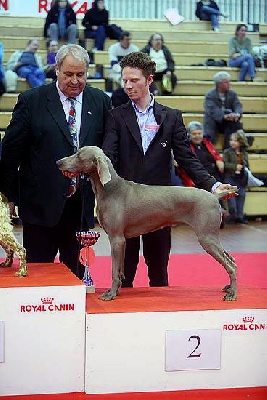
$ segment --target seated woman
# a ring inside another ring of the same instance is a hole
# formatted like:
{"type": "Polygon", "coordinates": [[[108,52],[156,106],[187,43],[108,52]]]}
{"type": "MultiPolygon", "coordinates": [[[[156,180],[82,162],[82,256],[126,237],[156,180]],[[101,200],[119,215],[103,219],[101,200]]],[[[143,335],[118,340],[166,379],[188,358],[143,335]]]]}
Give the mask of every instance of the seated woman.
{"type": "Polygon", "coordinates": [[[57,41],[60,39],[64,40],[67,39],[68,44],[75,44],[77,35],[76,16],[75,12],[67,0],[55,0],[51,8],[48,12],[45,23],[44,28],[44,37],[48,38],[53,41],[57,41]]]}
{"type": "Polygon", "coordinates": [[[104,0],[95,0],[92,7],[86,12],[82,21],[82,25],[85,27],[84,36],[86,38],[94,38],[95,40],[94,49],[99,50],[104,50],[104,44],[106,36],[106,28],[109,23],[109,12],[105,9],[104,0]]]}
{"type": "Polygon", "coordinates": [[[199,1],[197,2],[195,14],[201,20],[211,21],[211,24],[214,31],[217,32],[219,31],[219,22],[218,17],[221,16],[228,17],[228,15],[226,14],[221,13],[217,4],[215,1],[208,1],[202,0],[204,1],[199,1]]]}
{"type": "MultiPolygon", "coordinates": [[[[216,149],[210,141],[203,137],[203,127],[201,123],[197,121],[191,121],[188,125],[187,129],[190,141],[190,146],[192,151],[201,162],[210,175],[214,176],[218,182],[223,182],[224,166],[223,158],[216,149]]],[[[194,182],[193,182],[183,169],[178,166],[178,174],[180,177],[183,185],[193,187],[195,186],[194,182]]],[[[222,215],[221,230],[224,226],[225,210],[224,202],[220,201],[222,208],[222,215]]]]}
{"type": "Polygon", "coordinates": [[[254,58],[252,52],[252,47],[251,40],[246,36],[247,26],[244,24],[240,24],[236,26],[235,36],[230,39],[229,44],[229,51],[230,55],[229,64],[230,67],[240,67],[239,81],[245,81],[246,76],[247,74],[252,82],[255,76],[255,63],[254,58]]]}
{"type": "MultiPolygon", "coordinates": [[[[209,173],[211,175],[215,177],[217,181],[221,181],[221,183],[223,179],[224,165],[223,158],[216,149],[210,141],[203,137],[203,127],[201,123],[197,121],[191,121],[188,125],[187,129],[190,141],[190,145],[191,149],[195,154],[209,173]]],[[[192,180],[186,175],[184,171],[179,168],[178,170],[182,180],[184,186],[195,186],[192,180]]]]}
{"type": "Polygon", "coordinates": [[[170,51],[164,44],[163,36],[159,33],[154,33],[150,38],[148,44],[141,51],[145,53],[149,54],[150,58],[156,63],[156,72],[154,77],[154,81],[151,86],[152,86],[152,91],[155,95],[168,94],[172,93],[177,83],[177,78],[174,72],[174,66],[175,66],[173,57],[170,51]],[[170,88],[167,87],[164,81],[166,77],[170,80],[170,88]]]}

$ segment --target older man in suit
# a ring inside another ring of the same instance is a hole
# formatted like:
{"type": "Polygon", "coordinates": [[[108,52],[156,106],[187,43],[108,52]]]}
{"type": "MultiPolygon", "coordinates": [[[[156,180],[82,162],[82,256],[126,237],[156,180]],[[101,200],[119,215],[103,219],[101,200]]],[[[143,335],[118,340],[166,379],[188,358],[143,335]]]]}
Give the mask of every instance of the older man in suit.
{"type": "Polygon", "coordinates": [[[213,78],[215,83],[215,89],[209,90],[205,97],[204,108],[204,135],[214,144],[216,144],[218,140],[218,134],[223,132],[224,138],[224,148],[229,148],[229,142],[231,134],[242,128],[242,125],[240,121],[242,114],[242,105],[236,92],[230,89],[230,76],[226,71],[222,71],[215,74],[213,78]]]}
{"type": "MultiPolygon", "coordinates": [[[[231,187],[232,185],[222,184],[209,175],[195,155],[191,152],[186,130],[184,126],[181,112],[162,105],[156,102],[149,90],[155,71],[156,65],[147,54],[140,52],[134,52],[124,57],[120,64],[122,69],[122,78],[126,92],[130,101],[110,111],[106,125],[106,132],[103,147],[104,152],[111,160],[119,175],[127,180],[152,185],[171,185],[171,167],[172,151],[176,161],[188,174],[198,187],[219,192],[231,187]]],[[[150,286],[168,286],[167,268],[171,246],[170,226],[142,236],[143,244],[143,252],[148,269],[149,280],[150,286]]],[[[139,260],[140,237],[126,240],[124,267],[125,279],[123,283],[123,287],[132,287],[139,260]]]]}
{"type": "Polygon", "coordinates": [[[102,146],[106,115],[110,105],[110,98],[99,90],[86,85],[87,73],[89,62],[88,54],[83,48],[77,45],[71,44],[62,46],[57,53],[56,62],[57,82],[24,92],[20,94],[2,144],[2,190],[9,200],[11,209],[18,203],[20,217],[23,223],[23,241],[27,254],[27,262],[53,262],[58,250],[60,258],[77,276],[81,277],[82,271],[77,270],[78,248],[77,240],[75,236],[76,230],[93,227],[94,221],[94,198],[92,190],[88,182],[76,182],[64,176],[57,168],[56,161],[61,158],[72,154],[79,148],[86,145],[102,146]],[[84,204],[84,220],[81,222],[82,200],[84,204]]]}

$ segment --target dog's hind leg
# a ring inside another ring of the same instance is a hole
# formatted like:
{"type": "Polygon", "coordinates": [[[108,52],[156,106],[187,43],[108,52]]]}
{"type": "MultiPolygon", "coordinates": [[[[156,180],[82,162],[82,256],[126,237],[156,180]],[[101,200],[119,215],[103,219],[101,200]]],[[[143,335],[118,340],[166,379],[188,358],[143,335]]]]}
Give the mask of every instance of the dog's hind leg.
{"type": "Polygon", "coordinates": [[[1,268],[12,267],[10,266],[14,263],[13,262],[14,251],[12,251],[9,245],[3,241],[2,240],[0,244],[6,253],[6,258],[1,264],[0,262],[0,266],[1,268]]]}
{"type": "Polygon", "coordinates": [[[236,300],[237,296],[237,277],[236,279],[237,271],[237,266],[233,257],[228,254],[222,247],[218,237],[213,234],[208,236],[207,233],[198,237],[200,243],[204,250],[220,263],[224,267],[228,274],[230,280],[230,284],[224,287],[223,289],[226,293],[223,299],[229,301],[236,300]]]}
{"type": "Polygon", "coordinates": [[[21,277],[21,276],[23,277],[27,276],[26,256],[26,251],[24,247],[17,242],[16,243],[15,253],[18,255],[20,263],[20,267],[18,271],[16,272],[16,276],[21,277]]]}
{"type": "Polygon", "coordinates": [[[111,300],[115,298],[118,293],[121,286],[122,281],[124,278],[124,263],[125,247],[126,241],[124,236],[116,236],[115,238],[110,235],[109,236],[111,248],[112,264],[112,287],[99,296],[100,299],[105,300],[111,300]]]}

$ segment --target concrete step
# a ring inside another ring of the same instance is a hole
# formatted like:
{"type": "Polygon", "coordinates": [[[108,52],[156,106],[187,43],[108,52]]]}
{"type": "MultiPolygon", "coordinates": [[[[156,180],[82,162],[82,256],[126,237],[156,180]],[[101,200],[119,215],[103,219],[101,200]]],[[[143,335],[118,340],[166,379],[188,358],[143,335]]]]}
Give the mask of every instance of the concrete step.
{"type": "MultiPolygon", "coordinates": [[[[186,95],[190,96],[199,95],[205,95],[209,89],[210,90],[214,88],[214,84],[212,81],[190,80],[179,80],[174,92],[175,95],[186,95]]],[[[267,82],[260,82],[254,81],[253,84],[250,82],[231,82],[231,88],[237,92],[239,96],[244,96],[248,97],[253,96],[266,96],[267,90],[267,82]]],[[[231,71],[231,76],[233,75],[231,71]]],[[[236,71],[233,72],[236,74],[236,71]]]]}
{"type": "MultiPolygon", "coordinates": [[[[203,112],[204,96],[157,96],[156,98],[159,103],[163,104],[172,108],[180,109],[184,112],[203,112]]],[[[245,113],[250,113],[263,114],[267,112],[267,97],[240,97],[240,100],[243,105],[243,109],[245,113]]]]}

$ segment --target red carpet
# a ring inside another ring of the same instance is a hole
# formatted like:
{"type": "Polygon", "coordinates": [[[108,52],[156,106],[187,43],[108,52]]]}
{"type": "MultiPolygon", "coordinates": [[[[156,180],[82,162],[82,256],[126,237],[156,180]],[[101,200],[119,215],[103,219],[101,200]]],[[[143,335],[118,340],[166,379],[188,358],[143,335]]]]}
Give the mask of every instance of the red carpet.
{"type": "MultiPolygon", "coordinates": [[[[228,282],[227,274],[223,267],[207,254],[176,254],[170,256],[169,269],[169,282],[170,286],[184,286],[188,287],[209,286],[214,286],[221,287],[228,282]]],[[[235,257],[238,268],[238,285],[257,286],[263,288],[267,288],[267,253],[244,253],[240,254],[231,254],[235,257]]],[[[110,286],[111,280],[111,257],[100,256],[95,258],[95,261],[90,269],[96,288],[106,288],[110,286]]],[[[135,281],[135,287],[144,287],[148,286],[146,266],[142,257],[141,257],[135,281]]]]}
{"type": "Polygon", "coordinates": [[[0,399],[11,400],[227,400],[267,400],[267,387],[259,387],[257,388],[224,389],[220,390],[195,390],[185,391],[167,392],[145,393],[131,393],[99,395],[87,395],[83,393],[75,393],[52,395],[37,395],[15,396],[4,396],[0,399]]]}

